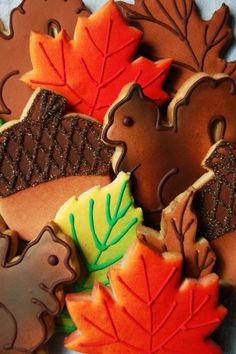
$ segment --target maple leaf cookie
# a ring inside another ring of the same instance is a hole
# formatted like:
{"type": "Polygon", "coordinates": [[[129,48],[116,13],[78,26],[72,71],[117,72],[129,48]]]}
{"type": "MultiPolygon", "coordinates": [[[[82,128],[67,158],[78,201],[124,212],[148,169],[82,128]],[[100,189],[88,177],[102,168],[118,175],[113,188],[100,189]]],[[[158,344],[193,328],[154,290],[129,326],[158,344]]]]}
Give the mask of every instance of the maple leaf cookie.
{"type": "Polygon", "coordinates": [[[88,16],[89,12],[85,7],[81,0],[22,0],[20,5],[10,13],[10,33],[0,32],[0,48],[1,54],[0,77],[0,117],[7,121],[19,118],[24,107],[32,94],[32,90],[20,81],[20,77],[26,72],[31,69],[31,65],[29,51],[29,40],[31,31],[35,31],[54,36],[62,29],[66,29],[68,34],[72,36],[78,16],[88,16]]]}
{"type": "Polygon", "coordinates": [[[171,353],[178,352],[184,354],[189,354],[189,348],[193,353],[216,354],[222,353],[221,349],[208,337],[218,327],[226,314],[225,308],[217,305],[218,297],[218,277],[212,273],[198,281],[191,279],[181,280],[182,264],[182,259],[179,253],[166,253],[160,254],[154,247],[150,247],[145,243],[137,241],[127,254],[119,267],[112,267],[109,272],[111,290],[99,283],[94,286],[91,296],[85,293],[79,294],[68,294],[65,299],[70,314],[78,330],[73,333],[65,339],[65,346],[69,349],[91,354],[150,353],[156,354],[161,353],[171,353]]]}
{"type": "Polygon", "coordinates": [[[170,59],[154,62],[142,57],[135,59],[136,53],[142,37],[142,32],[126,24],[114,2],[111,0],[100,9],[89,17],[79,17],[75,30],[74,38],[70,40],[66,32],[62,31],[54,38],[38,33],[32,33],[30,43],[30,50],[33,70],[23,76],[22,80],[33,88],[42,87],[54,91],[67,98],[71,110],[86,114],[95,118],[102,122],[106,112],[123,86],[130,81],[136,81],[142,86],[146,94],[152,98],[159,104],[163,103],[169,98],[162,86],[169,71],[172,60],[170,59]]]}

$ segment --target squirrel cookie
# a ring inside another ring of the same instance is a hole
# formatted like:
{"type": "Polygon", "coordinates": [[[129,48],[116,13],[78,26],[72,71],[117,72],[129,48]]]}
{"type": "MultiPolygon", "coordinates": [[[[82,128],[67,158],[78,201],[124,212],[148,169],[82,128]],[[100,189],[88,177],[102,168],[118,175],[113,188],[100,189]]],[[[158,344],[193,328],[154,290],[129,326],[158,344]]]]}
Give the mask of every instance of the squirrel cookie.
{"type": "Polygon", "coordinates": [[[235,189],[236,177],[236,144],[224,140],[213,146],[209,152],[203,163],[204,168],[213,171],[214,175],[196,194],[194,204],[198,219],[199,230],[199,234],[203,233],[210,243],[217,256],[216,269],[217,274],[223,279],[236,285],[236,269],[235,265],[236,253],[236,193],[235,189]]]}
{"type": "Polygon", "coordinates": [[[29,51],[29,40],[31,31],[41,32],[53,36],[62,29],[66,29],[69,35],[73,34],[74,29],[78,16],[88,16],[89,12],[80,0],[23,0],[19,6],[13,10],[10,16],[10,34],[0,33],[0,50],[1,54],[0,77],[0,117],[6,120],[18,119],[23,109],[32,93],[32,90],[20,81],[20,77],[26,72],[31,69],[31,65],[29,51]]]}
{"type": "Polygon", "coordinates": [[[191,353],[214,354],[219,354],[223,352],[209,337],[214,330],[219,326],[226,314],[226,309],[218,304],[218,278],[215,274],[211,274],[199,280],[189,279],[182,280],[182,259],[180,253],[166,253],[160,254],[157,249],[145,242],[139,240],[130,248],[120,266],[111,268],[108,273],[111,289],[106,287],[99,283],[95,284],[91,296],[87,293],[77,294],[67,294],[66,301],[68,310],[78,330],[73,333],[64,340],[66,348],[84,353],[94,354],[149,353],[156,354],[161,353],[165,354],[174,353],[189,354],[191,348],[191,353]]]}
{"type": "Polygon", "coordinates": [[[38,233],[48,220],[52,219],[59,208],[71,195],[78,195],[98,183],[103,185],[110,182],[110,161],[113,150],[105,146],[101,141],[100,136],[102,127],[98,122],[87,117],[78,114],[64,115],[67,103],[64,98],[45,90],[37,90],[23,112],[21,120],[7,123],[3,126],[0,132],[0,213],[9,227],[17,231],[23,238],[30,240],[34,232],[38,233]]]}
{"type": "Polygon", "coordinates": [[[23,76],[22,80],[33,88],[42,87],[53,91],[67,98],[71,110],[88,115],[102,122],[106,112],[123,86],[131,81],[136,81],[142,86],[146,94],[160,104],[165,102],[169,97],[162,87],[173,60],[169,59],[153,62],[143,57],[135,58],[142,36],[142,32],[127,25],[120,13],[114,1],[110,1],[89,17],[79,17],[75,30],[74,38],[70,40],[64,29],[54,38],[38,33],[32,33],[30,43],[30,51],[33,68],[34,69],[23,76]]]}
{"type": "Polygon", "coordinates": [[[128,4],[122,1],[118,2],[123,14],[130,24],[136,26],[144,32],[142,53],[155,60],[162,58],[173,58],[174,62],[169,77],[167,85],[173,95],[181,86],[184,82],[197,72],[205,72],[209,74],[222,73],[229,74],[235,81],[236,77],[236,61],[232,62],[228,62],[222,59],[224,54],[232,42],[232,30],[230,26],[230,16],[228,7],[224,4],[219,10],[215,12],[211,19],[206,21],[201,19],[196,5],[194,0],[135,0],[133,4],[128,4]]]}
{"type": "Polygon", "coordinates": [[[116,147],[113,159],[113,168],[116,174],[120,171],[132,172],[133,182],[133,194],[136,202],[144,211],[146,224],[156,227],[159,225],[161,212],[174,198],[185,190],[204,173],[201,163],[210,147],[221,138],[236,142],[235,119],[236,103],[236,85],[232,78],[222,75],[213,77],[203,74],[196,74],[181,88],[176,96],[169,105],[167,115],[151,100],[144,95],[140,86],[136,84],[129,84],[121,91],[120,95],[108,112],[106,116],[101,139],[110,146],[116,147]]]}
{"type": "Polygon", "coordinates": [[[63,306],[61,295],[61,291],[63,286],[76,280],[78,275],[77,266],[71,247],[72,246],[70,240],[60,232],[59,228],[54,224],[50,224],[43,229],[37,238],[28,244],[21,255],[11,260],[9,258],[9,254],[11,246],[11,238],[6,235],[0,235],[0,255],[1,259],[0,276],[1,285],[0,300],[0,354],[32,353],[49,339],[53,332],[54,325],[53,318],[59,313],[63,306]]]}

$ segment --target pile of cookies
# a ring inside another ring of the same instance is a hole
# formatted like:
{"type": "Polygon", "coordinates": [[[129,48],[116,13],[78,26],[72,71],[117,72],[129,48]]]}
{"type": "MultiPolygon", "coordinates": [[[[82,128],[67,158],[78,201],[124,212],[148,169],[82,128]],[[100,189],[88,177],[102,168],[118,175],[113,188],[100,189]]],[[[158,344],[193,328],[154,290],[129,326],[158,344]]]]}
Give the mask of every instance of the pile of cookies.
{"type": "Polygon", "coordinates": [[[39,353],[47,351],[46,343],[57,330],[64,334],[66,348],[83,353],[100,354],[141,353],[145,354],[178,353],[210,354],[222,353],[222,348],[210,337],[227,315],[227,308],[218,303],[220,291],[226,289],[229,297],[236,283],[235,257],[236,209],[236,135],[235,131],[236,93],[236,62],[226,62],[222,57],[232,40],[228,7],[224,4],[207,22],[202,19],[193,0],[136,0],[134,4],[110,0],[93,15],[80,0],[24,0],[11,14],[10,34],[0,32],[0,48],[3,55],[0,66],[0,116],[2,120],[0,131],[0,250],[1,263],[0,278],[0,354],[39,353]]]}

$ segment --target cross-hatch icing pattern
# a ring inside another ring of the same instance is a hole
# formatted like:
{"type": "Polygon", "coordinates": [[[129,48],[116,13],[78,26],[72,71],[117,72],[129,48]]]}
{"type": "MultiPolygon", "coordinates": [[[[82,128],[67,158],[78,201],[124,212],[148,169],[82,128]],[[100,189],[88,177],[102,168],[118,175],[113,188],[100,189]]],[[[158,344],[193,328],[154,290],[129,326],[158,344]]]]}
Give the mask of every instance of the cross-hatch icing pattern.
{"type": "Polygon", "coordinates": [[[216,148],[206,161],[205,166],[213,171],[215,175],[196,195],[195,205],[199,221],[199,233],[204,234],[205,237],[212,241],[225,234],[236,230],[236,150],[236,146],[232,143],[225,141],[223,141],[218,144],[216,148]]]}
{"type": "Polygon", "coordinates": [[[101,128],[100,124],[79,115],[63,116],[66,106],[66,99],[42,89],[36,96],[34,101],[26,117],[18,123],[8,128],[0,133],[0,196],[7,196],[16,192],[41,183],[63,177],[81,175],[104,175],[109,173],[110,161],[112,154],[112,150],[108,148],[102,143],[100,138],[101,128]]]}

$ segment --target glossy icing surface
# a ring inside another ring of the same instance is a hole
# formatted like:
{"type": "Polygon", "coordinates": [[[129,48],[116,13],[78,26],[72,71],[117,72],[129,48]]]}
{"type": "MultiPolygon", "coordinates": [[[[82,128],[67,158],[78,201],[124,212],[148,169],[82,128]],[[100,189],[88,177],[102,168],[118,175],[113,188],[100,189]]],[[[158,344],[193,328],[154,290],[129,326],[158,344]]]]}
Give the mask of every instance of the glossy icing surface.
{"type": "Polygon", "coordinates": [[[37,238],[26,246],[22,255],[10,262],[9,255],[11,244],[11,238],[6,235],[0,235],[0,251],[1,259],[0,276],[3,286],[0,297],[0,327],[5,330],[1,332],[0,341],[0,349],[2,354],[7,353],[32,352],[42,344],[46,342],[53,332],[53,324],[52,319],[61,311],[61,304],[58,292],[58,287],[74,281],[76,277],[75,269],[71,268],[71,251],[70,246],[57,235],[58,229],[53,226],[47,226],[41,232],[37,238]]]}
{"type": "Polygon", "coordinates": [[[95,285],[91,296],[83,294],[70,294],[66,296],[67,307],[78,329],[64,341],[67,348],[85,353],[96,354],[144,353],[151,354],[177,352],[189,354],[189,348],[192,348],[193,353],[221,353],[220,348],[211,340],[206,338],[218,326],[225,315],[225,309],[217,306],[218,286],[217,276],[212,274],[199,281],[185,280],[181,285],[181,268],[182,262],[180,254],[165,253],[161,255],[155,248],[149,248],[145,243],[138,241],[136,245],[129,251],[120,267],[110,269],[109,275],[112,291],[99,283],[95,285]]]}
{"type": "Polygon", "coordinates": [[[200,17],[199,12],[193,0],[176,1],[168,0],[136,0],[134,5],[129,5],[123,2],[119,2],[122,11],[129,22],[143,30],[144,34],[143,41],[143,53],[152,58],[164,58],[169,57],[174,59],[174,63],[169,80],[170,92],[175,93],[186,80],[197,72],[205,72],[209,74],[220,73],[224,73],[236,78],[236,62],[230,63],[222,59],[225,49],[230,46],[232,39],[232,32],[229,19],[229,9],[225,4],[216,12],[210,20],[204,21],[200,17]]]}
{"type": "Polygon", "coordinates": [[[22,80],[33,88],[42,87],[46,88],[65,96],[70,104],[70,109],[93,117],[102,122],[106,111],[124,85],[129,82],[136,81],[142,86],[146,94],[161,104],[168,100],[168,96],[162,87],[169,70],[172,60],[167,58],[161,61],[153,62],[143,57],[135,58],[142,36],[142,32],[127,25],[114,2],[111,0],[99,10],[87,18],[79,16],[73,39],[70,41],[65,31],[60,32],[54,39],[41,34],[33,33],[30,42],[30,48],[33,70],[23,76],[22,80]]]}
{"type": "Polygon", "coordinates": [[[121,93],[117,100],[107,113],[105,125],[103,129],[102,137],[105,142],[117,148],[113,158],[113,167],[116,173],[121,170],[132,173],[134,184],[133,192],[136,201],[144,210],[147,224],[157,226],[160,222],[161,211],[167,205],[179,194],[185,190],[204,173],[201,163],[212,144],[222,138],[235,142],[235,122],[236,96],[235,84],[231,77],[224,76],[215,78],[202,74],[198,74],[189,80],[169,106],[167,113],[144,95],[141,88],[137,85],[128,85],[121,93]],[[126,117],[132,118],[133,124],[128,126],[123,122],[126,117]]]}
{"type": "Polygon", "coordinates": [[[33,0],[23,0],[17,9],[12,12],[10,19],[10,35],[0,34],[0,47],[1,53],[8,53],[5,55],[1,55],[0,78],[0,117],[6,120],[18,119],[23,109],[31,95],[32,91],[29,87],[20,81],[20,77],[26,72],[32,68],[29,53],[29,40],[31,31],[41,32],[47,34],[52,34],[63,28],[67,30],[69,35],[73,35],[75,25],[79,15],[88,16],[89,12],[85,8],[81,0],[33,0]]]}

